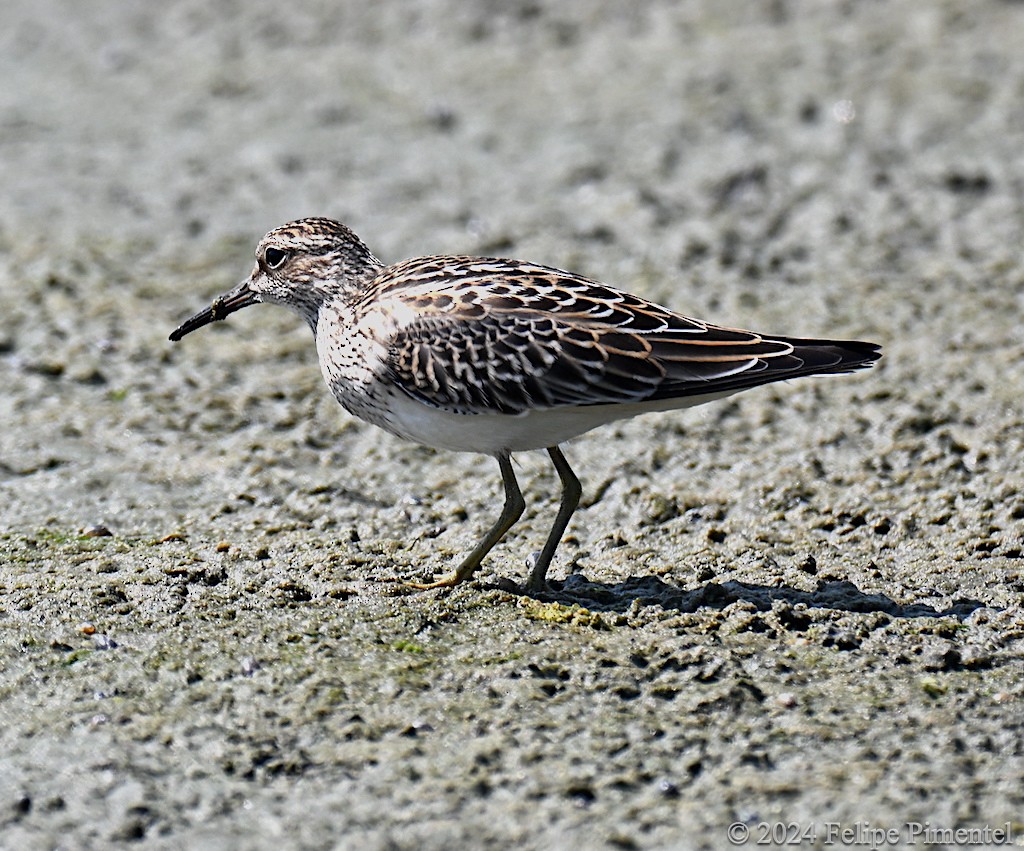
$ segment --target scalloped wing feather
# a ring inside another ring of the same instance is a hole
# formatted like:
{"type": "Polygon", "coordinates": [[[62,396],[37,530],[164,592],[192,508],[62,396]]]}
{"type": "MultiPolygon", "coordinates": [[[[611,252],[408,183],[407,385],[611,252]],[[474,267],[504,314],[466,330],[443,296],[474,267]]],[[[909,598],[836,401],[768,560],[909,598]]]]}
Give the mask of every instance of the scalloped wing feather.
{"type": "Polygon", "coordinates": [[[652,402],[678,398],[683,408],[687,397],[730,392],[799,375],[853,370],[876,360],[878,348],[870,344],[780,337],[766,339],[756,333],[708,324],[676,313],[644,299],[586,279],[543,266],[477,258],[423,258],[389,268],[371,289],[379,302],[397,298],[413,309],[413,318],[397,328],[390,342],[387,367],[393,383],[424,404],[462,414],[500,413],[511,414],[562,407],[652,402]]]}

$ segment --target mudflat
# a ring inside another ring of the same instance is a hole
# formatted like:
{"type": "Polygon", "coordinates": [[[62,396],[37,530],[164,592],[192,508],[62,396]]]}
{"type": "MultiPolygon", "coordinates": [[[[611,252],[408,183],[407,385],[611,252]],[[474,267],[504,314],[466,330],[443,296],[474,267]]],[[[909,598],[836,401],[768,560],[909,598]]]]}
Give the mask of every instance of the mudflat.
{"type": "Polygon", "coordinates": [[[1023,261],[1024,227],[1024,10],[1014,3],[780,3],[749,9],[702,2],[645,5],[443,2],[308,6],[179,4],[11,2],[0,38],[4,90],[0,124],[0,368],[0,847],[92,847],[119,843],[208,848],[715,848],[786,839],[805,847],[915,839],[937,846],[1024,838],[1024,575],[1023,261]],[[584,273],[709,321],[781,334],[876,340],[886,355],[870,372],[756,389],[710,406],[611,425],[565,447],[585,494],[548,576],[561,586],[552,601],[504,593],[498,579],[523,580],[554,512],[559,484],[543,454],[516,457],[528,512],[466,587],[416,594],[386,578],[426,581],[451,569],[498,514],[502,493],[494,460],[407,445],[346,416],[323,387],[309,330],[284,310],[258,306],[174,345],[169,331],[249,272],[257,239],[273,226],[309,214],[345,220],[385,262],[434,252],[510,256],[584,273]]]}

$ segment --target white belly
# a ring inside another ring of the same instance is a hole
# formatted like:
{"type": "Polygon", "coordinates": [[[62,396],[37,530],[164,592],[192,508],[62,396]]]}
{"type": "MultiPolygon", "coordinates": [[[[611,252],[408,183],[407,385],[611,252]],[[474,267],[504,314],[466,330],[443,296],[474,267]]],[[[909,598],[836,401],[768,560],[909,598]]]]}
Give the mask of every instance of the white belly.
{"type": "Polygon", "coordinates": [[[522,415],[463,415],[450,413],[424,405],[391,388],[386,405],[388,423],[376,422],[398,436],[435,448],[491,454],[532,450],[555,446],[601,425],[645,413],[685,408],[722,398],[731,394],[722,393],[649,403],[608,405],[562,408],[528,412],[522,415]]]}

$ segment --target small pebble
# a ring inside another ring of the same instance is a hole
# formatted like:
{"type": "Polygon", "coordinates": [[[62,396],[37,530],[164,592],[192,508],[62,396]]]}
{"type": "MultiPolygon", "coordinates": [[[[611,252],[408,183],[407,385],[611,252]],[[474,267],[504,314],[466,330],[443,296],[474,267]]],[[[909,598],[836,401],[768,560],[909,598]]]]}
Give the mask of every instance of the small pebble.
{"type": "Polygon", "coordinates": [[[775,702],[779,707],[787,709],[795,707],[798,703],[795,695],[789,692],[784,692],[776,695],[775,702]]]}
{"type": "Polygon", "coordinates": [[[417,720],[406,726],[399,734],[406,737],[415,737],[423,733],[428,733],[434,730],[432,725],[424,721],[417,720]]]}
{"type": "Polygon", "coordinates": [[[112,531],[104,525],[98,524],[85,527],[81,531],[82,536],[87,537],[109,537],[113,536],[112,531]]]}
{"type": "Polygon", "coordinates": [[[260,661],[254,657],[250,656],[246,656],[241,660],[240,665],[243,676],[250,677],[262,667],[260,661]]]}
{"type": "Polygon", "coordinates": [[[105,634],[98,634],[93,636],[93,644],[96,650],[109,650],[117,648],[118,646],[117,642],[105,634]]]}
{"type": "Polygon", "coordinates": [[[663,797],[674,799],[680,797],[680,790],[678,784],[671,780],[663,779],[658,782],[658,791],[663,797]]]}

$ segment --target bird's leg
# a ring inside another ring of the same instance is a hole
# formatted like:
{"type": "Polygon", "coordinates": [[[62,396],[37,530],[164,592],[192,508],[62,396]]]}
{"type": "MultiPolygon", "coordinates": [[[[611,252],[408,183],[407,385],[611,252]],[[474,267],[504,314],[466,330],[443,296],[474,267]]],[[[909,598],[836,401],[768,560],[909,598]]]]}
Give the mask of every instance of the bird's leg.
{"type": "Polygon", "coordinates": [[[521,494],[512,466],[509,453],[505,452],[497,456],[502,476],[505,493],[505,502],[500,516],[484,537],[473,550],[451,574],[431,583],[404,583],[410,587],[422,590],[454,586],[469,579],[493,547],[498,543],[521,516],[525,508],[525,503],[521,494]]]}
{"type": "Polygon", "coordinates": [[[582,494],[582,489],[579,481],[558,446],[552,446],[547,449],[562,483],[562,497],[557,515],[541,553],[533,567],[526,587],[527,593],[540,593],[547,589],[546,573],[558,545],[571,517],[577,508],[582,494]]]}

